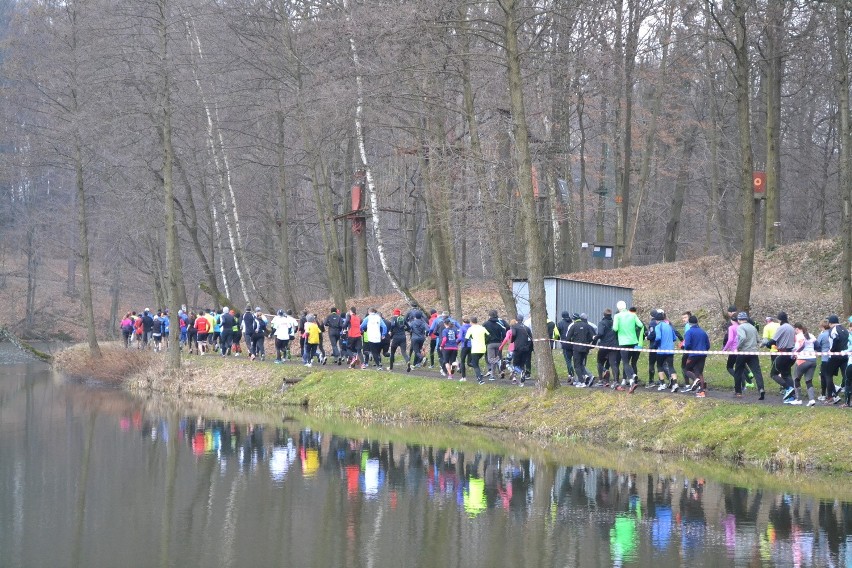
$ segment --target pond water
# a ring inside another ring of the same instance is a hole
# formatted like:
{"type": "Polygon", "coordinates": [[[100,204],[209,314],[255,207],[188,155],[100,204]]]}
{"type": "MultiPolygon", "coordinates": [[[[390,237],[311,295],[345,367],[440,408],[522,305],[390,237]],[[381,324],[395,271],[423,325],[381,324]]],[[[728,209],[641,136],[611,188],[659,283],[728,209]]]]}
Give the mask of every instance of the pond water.
{"type": "Polygon", "coordinates": [[[489,444],[487,449],[447,447],[445,430],[430,443],[430,429],[418,428],[418,444],[395,441],[396,436],[365,437],[361,428],[318,431],[290,418],[230,415],[218,404],[163,404],[91,385],[66,383],[43,364],[0,364],[0,567],[267,566],[296,567],[439,567],[779,566],[852,567],[852,503],[756,488],[737,487],[706,478],[590,466],[570,457],[555,463],[489,444]]]}

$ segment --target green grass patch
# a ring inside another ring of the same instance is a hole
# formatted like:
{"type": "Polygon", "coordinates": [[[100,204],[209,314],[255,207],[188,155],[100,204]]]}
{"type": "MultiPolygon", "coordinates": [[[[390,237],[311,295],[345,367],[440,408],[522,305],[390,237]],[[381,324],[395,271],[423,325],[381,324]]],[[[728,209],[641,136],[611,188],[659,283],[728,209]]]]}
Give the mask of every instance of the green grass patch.
{"type": "Polygon", "coordinates": [[[442,422],[507,429],[519,433],[553,439],[576,440],[692,457],[714,457],[771,469],[788,468],[802,470],[818,469],[845,473],[852,472],[852,458],[845,445],[827,436],[825,432],[847,432],[852,424],[852,414],[835,408],[798,408],[750,405],[687,397],[666,397],[640,392],[632,396],[595,390],[565,389],[547,392],[532,388],[506,388],[410,377],[387,373],[323,370],[309,374],[304,381],[289,388],[280,397],[281,402],[309,406],[313,411],[342,413],[377,420],[442,422]]]}

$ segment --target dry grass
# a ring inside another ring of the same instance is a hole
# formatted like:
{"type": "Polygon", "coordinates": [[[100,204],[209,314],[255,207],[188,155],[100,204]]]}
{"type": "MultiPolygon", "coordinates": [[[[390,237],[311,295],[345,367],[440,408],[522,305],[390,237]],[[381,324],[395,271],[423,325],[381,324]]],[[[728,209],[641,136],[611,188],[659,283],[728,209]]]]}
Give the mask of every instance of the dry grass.
{"type": "Polygon", "coordinates": [[[57,369],[67,376],[78,379],[87,379],[107,383],[115,383],[122,382],[143,370],[147,371],[153,368],[155,354],[137,349],[126,349],[119,343],[110,342],[101,344],[101,357],[93,357],[90,353],[87,345],[82,344],[73,346],[58,353],[54,358],[54,364],[57,369]]]}

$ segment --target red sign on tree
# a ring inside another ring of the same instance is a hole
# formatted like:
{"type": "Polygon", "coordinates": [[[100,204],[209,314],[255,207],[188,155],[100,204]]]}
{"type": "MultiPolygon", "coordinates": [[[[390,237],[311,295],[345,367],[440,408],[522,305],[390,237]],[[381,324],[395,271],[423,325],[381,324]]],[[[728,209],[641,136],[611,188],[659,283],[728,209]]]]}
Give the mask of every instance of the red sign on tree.
{"type": "Polygon", "coordinates": [[[753,174],[753,185],[755,196],[755,198],[763,198],[765,194],[766,178],[766,173],[763,171],[754,171],[753,174]]]}

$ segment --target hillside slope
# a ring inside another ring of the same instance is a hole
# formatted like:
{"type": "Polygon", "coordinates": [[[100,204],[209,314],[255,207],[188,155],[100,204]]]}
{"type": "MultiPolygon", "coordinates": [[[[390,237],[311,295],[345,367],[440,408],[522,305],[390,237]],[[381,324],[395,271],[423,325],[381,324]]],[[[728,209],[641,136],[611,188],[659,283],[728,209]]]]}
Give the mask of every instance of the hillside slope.
{"type": "MultiPolygon", "coordinates": [[[[839,287],[841,250],[838,242],[829,239],[780,247],[773,252],[757,251],[756,256],[751,311],[756,318],[776,314],[780,309],[788,312],[791,321],[801,321],[814,328],[823,317],[840,311],[841,296],[839,287]]],[[[605,270],[593,270],[561,276],[597,283],[630,287],[634,289],[634,303],[644,317],[653,308],[663,308],[671,317],[687,310],[704,315],[712,315],[714,321],[733,301],[738,273],[738,257],[709,256],[680,262],[605,270]]],[[[462,304],[466,315],[484,316],[489,309],[496,308],[503,312],[494,282],[467,282],[462,304]]],[[[406,309],[405,304],[396,294],[354,299],[352,303],[362,309],[373,306],[388,315],[395,308],[406,309]]],[[[439,307],[436,293],[433,289],[415,290],[416,297],[426,307],[439,307]]],[[[321,314],[326,313],[330,305],[326,302],[311,302],[307,308],[321,314]]],[[[595,322],[601,314],[589,314],[595,322]]]]}
{"type": "MultiPolygon", "coordinates": [[[[791,321],[801,321],[814,328],[821,318],[840,311],[840,243],[832,239],[783,246],[770,253],[757,251],[751,313],[757,317],[776,314],[781,308],[789,313],[791,321]]],[[[733,299],[736,286],[738,255],[728,257],[712,256],[672,263],[606,270],[592,270],[564,276],[587,281],[634,288],[634,302],[644,317],[653,308],[663,308],[672,316],[687,310],[717,318],[733,299]]],[[[36,303],[38,316],[34,329],[25,329],[24,321],[26,289],[25,262],[7,260],[0,288],[0,323],[19,333],[43,337],[64,333],[78,339],[84,337],[79,312],[79,298],[65,295],[65,261],[45,262],[40,268],[36,303]]],[[[494,283],[490,281],[466,281],[463,303],[465,315],[485,316],[492,307],[503,311],[494,283]]],[[[124,285],[121,290],[119,312],[146,307],[156,308],[146,286],[124,285]]],[[[106,335],[110,308],[110,287],[105,275],[101,273],[94,278],[101,283],[94,290],[96,321],[106,335]]],[[[397,294],[350,299],[362,312],[372,305],[387,315],[395,308],[405,310],[407,306],[397,294]]],[[[423,306],[440,308],[435,289],[417,289],[414,293],[423,306]]],[[[304,307],[319,314],[327,314],[331,304],[329,300],[311,301],[304,307]]],[[[594,321],[600,314],[590,314],[594,321]]]]}

